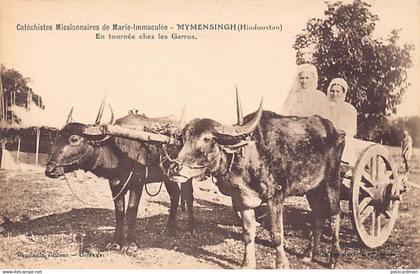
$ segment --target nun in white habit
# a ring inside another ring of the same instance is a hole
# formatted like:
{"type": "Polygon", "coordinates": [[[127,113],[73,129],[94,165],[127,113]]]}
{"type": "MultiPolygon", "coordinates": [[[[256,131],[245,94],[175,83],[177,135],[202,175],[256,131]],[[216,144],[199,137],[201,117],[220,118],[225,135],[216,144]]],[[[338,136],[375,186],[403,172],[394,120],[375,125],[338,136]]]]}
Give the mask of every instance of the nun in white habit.
{"type": "Polygon", "coordinates": [[[353,137],[356,135],[357,127],[357,112],[355,108],[350,104],[345,101],[346,96],[348,89],[348,84],[344,79],[340,78],[334,78],[330,83],[327,90],[327,95],[329,102],[329,112],[326,118],[327,118],[333,123],[334,127],[345,131],[347,137],[353,137]]]}
{"type": "Polygon", "coordinates": [[[316,67],[310,64],[305,64],[298,66],[295,80],[283,106],[281,113],[283,115],[304,116],[319,115],[325,117],[328,115],[328,100],[324,93],[317,89],[318,75],[316,67]]]}
{"type": "Polygon", "coordinates": [[[352,166],[354,166],[364,150],[370,145],[374,144],[374,143],[354,138],[357,132],[357,110],[349,103],[345,102],[346,95],[348,90],[348,84],[343,78],[335,78],[330,83],[327,90],[327,95],[329,102],[329,109],[326,118],[330,120],[334,126],[336,128],[344,131],[346,135],[345,140],[346,142],[342,157],[343,161],[348,163],[352,166]]]}

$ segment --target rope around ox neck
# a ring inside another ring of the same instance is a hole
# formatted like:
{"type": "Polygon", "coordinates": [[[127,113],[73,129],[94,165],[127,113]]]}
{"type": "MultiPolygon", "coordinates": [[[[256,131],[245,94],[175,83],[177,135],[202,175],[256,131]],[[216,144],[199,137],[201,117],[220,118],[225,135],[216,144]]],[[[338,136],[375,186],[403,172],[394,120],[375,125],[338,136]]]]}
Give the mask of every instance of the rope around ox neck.
{"type": "Polygon", "coordinates": [[[76,194],[71,187],[69,182],[66,176],[64,174],[64,178],[70,190],[74,197],[82,203],[89,206],[99,206],[99,204],[94,204],[86,202],[77,196],[76,194]]]}
{"type": "MultiPolygon", "coordinates": [[[[86,205],[93,206],[100,206],[99,204],[95,204],[89,203],[79,198],[73,190],[66,176],[64,174],[64,178],[73,196],[82,203],[86,205]]],[[[115,201],[124,191],[130,180],[132,176],[133,170],[132,170],[126,180],[126,181],[121,189],[117,195],[113,196],[113,201],[115,201]]]]}

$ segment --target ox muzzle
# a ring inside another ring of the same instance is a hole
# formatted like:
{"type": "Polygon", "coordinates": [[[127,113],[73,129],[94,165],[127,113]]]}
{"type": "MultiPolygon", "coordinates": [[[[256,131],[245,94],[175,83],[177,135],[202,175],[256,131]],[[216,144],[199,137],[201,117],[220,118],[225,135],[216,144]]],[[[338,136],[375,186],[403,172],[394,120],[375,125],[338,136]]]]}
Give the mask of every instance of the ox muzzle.
{"type": "Polygon", "coordinates": [[[65,171],[64,166],[58,165],[56,163],[52,162],[49,161],[46,166],[45,173],[46,176],[50,178],[57,178],[61,177],[65,175],[65,171]]]}
{"type": "Polygon", "coordinates": [[[169,177],[171,181],[178,183],[184,183],[193,178],[199,181],[201,181],[207,179],[210,175],[206,170],[206,166],[191,166],[178,161],[173,161],[175,162],[172,162],[168,171],[168,177],[169,177]]]}
{"type": "Polygon", "coordinates": [[[45,173],[46,176],[52,178],[58,178],[64,176],[66,172],[67,173],[75,170],[79,168],[80,168],[80,164],[82,159],[87,153],[86,151],[82,156],[75,160],[71,162],[67,163],[59,163],[54,161],[50,159],[47,162],[45,173]]]}

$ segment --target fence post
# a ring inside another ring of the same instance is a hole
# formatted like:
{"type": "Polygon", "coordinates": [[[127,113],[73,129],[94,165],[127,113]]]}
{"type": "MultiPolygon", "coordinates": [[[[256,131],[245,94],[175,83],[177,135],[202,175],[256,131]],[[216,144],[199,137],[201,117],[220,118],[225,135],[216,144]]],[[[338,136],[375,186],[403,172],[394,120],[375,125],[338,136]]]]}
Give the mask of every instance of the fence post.
{"type": "Polygon", "coordinates": [[[40,134],[40,129],[38,126],[36,129],[36,151],[35,166],[38,166],[38,162],[39,150],[40,134]]]}
{"type": "Polygon", "coordinates": [[[0,153],[0,168],[2,168],[2,167],[5,163],[4,164],[5,154],[5,143],[3,142],[1,142],[0,153]]]}
{"type": "Polygon", "coordinates": [[[18,142],[17,151],[16,162],[19,167],[20,162],[19,159],[20,155],[21,139],[19,135],[18,138],[18,142]]]}

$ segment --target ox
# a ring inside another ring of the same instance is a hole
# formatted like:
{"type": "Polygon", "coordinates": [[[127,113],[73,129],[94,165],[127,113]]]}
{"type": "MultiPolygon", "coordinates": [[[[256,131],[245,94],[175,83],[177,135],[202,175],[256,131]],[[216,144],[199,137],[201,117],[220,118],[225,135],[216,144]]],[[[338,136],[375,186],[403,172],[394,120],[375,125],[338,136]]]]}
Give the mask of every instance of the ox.
{"type": "MultiPolygon", "coordinates": [[[[170,212],[166,232],[172,236],[176,233],[176,215],[180,194],[186,199],[188,210],[188,224],[190,232],[193,233],[193,212],[192,206],[193,200],[192,185],[190,181],[185,188],[182,184],[181,191],[176,183],[169,183],[169,179],[163,171],[170,163],[162,163],[162,146],[158,143],[133,141],[126,138],[89,135],[89,125],[71,122],[70,114],[66,124],[60,131],[53,145],[45,171],[46,177],[57,178],[65,175],[65,173],[80,169],[91,172],[97,176],[108,179],[114,202],[115,207],[116,227],[113,241],[107,245],[107,249],[114,250],[120,250],[124,253],[131,254],[137,251],[137,245],[135,239],[135,226],[139,203],[144,185],[150,182],[164,182],[165,186],[170,197],[170,212]],[[124,231],[124,221],[127,217],[128,231],[126,238],[124,231]],[[127,209],[125,211],[125,195],[129,191],[129,199],[127,209]]],[[[149,118],[134,113],[130,114],[115,121],[115,125],[131,125],[142,126],[159,124],[169,120],[160,118],[149,118]]],[[[102,104],[95,124],[99,124],[104,109],[102,104]]],[[[176,153],[177,149],[173,146],[172,151],[176,153]]],[[[170,146],[167,151],[171,151],[170,146]]]]}
{"type": "Polygon", "coordinates": [[[225,126],[213,120],[207,119],[195,119],[188,123],[183,130],[183,146],[173,164],[170,171],[172,180],[181,183],[192,179],[203,180],[211,176],[215,178],[217,186],[222,193],[232,197],[233,207],[240,211],[242,217],[243,237],[245,244],[245,252],[243,260],[243,267],[256,268],[255,247],[256,221],[254,209],[263,203],[267,206],[269,221],[268,227],[276,250],[276,268],[287,268],[289,265],[284,248],[283,215],[283,201],[287,196],[305,195],[312,210],[312,226],[313,232],[308,246],[302,257],[304,261],[312,260],[317,253],[323,224],[326,218],[330,218],[333,242],[329,260],[329,266],[334,268],[340,257],[339,234],[340,211],[339,196],[340,179],[339,175],[341,155],[344,147],[344,135],[337,132],[329,121],[319,116],[303,117],[281,116],[272,112],[262,110],[262,101],[260,107],[255,113],[244,117],[244,125],[225,126]]]}

